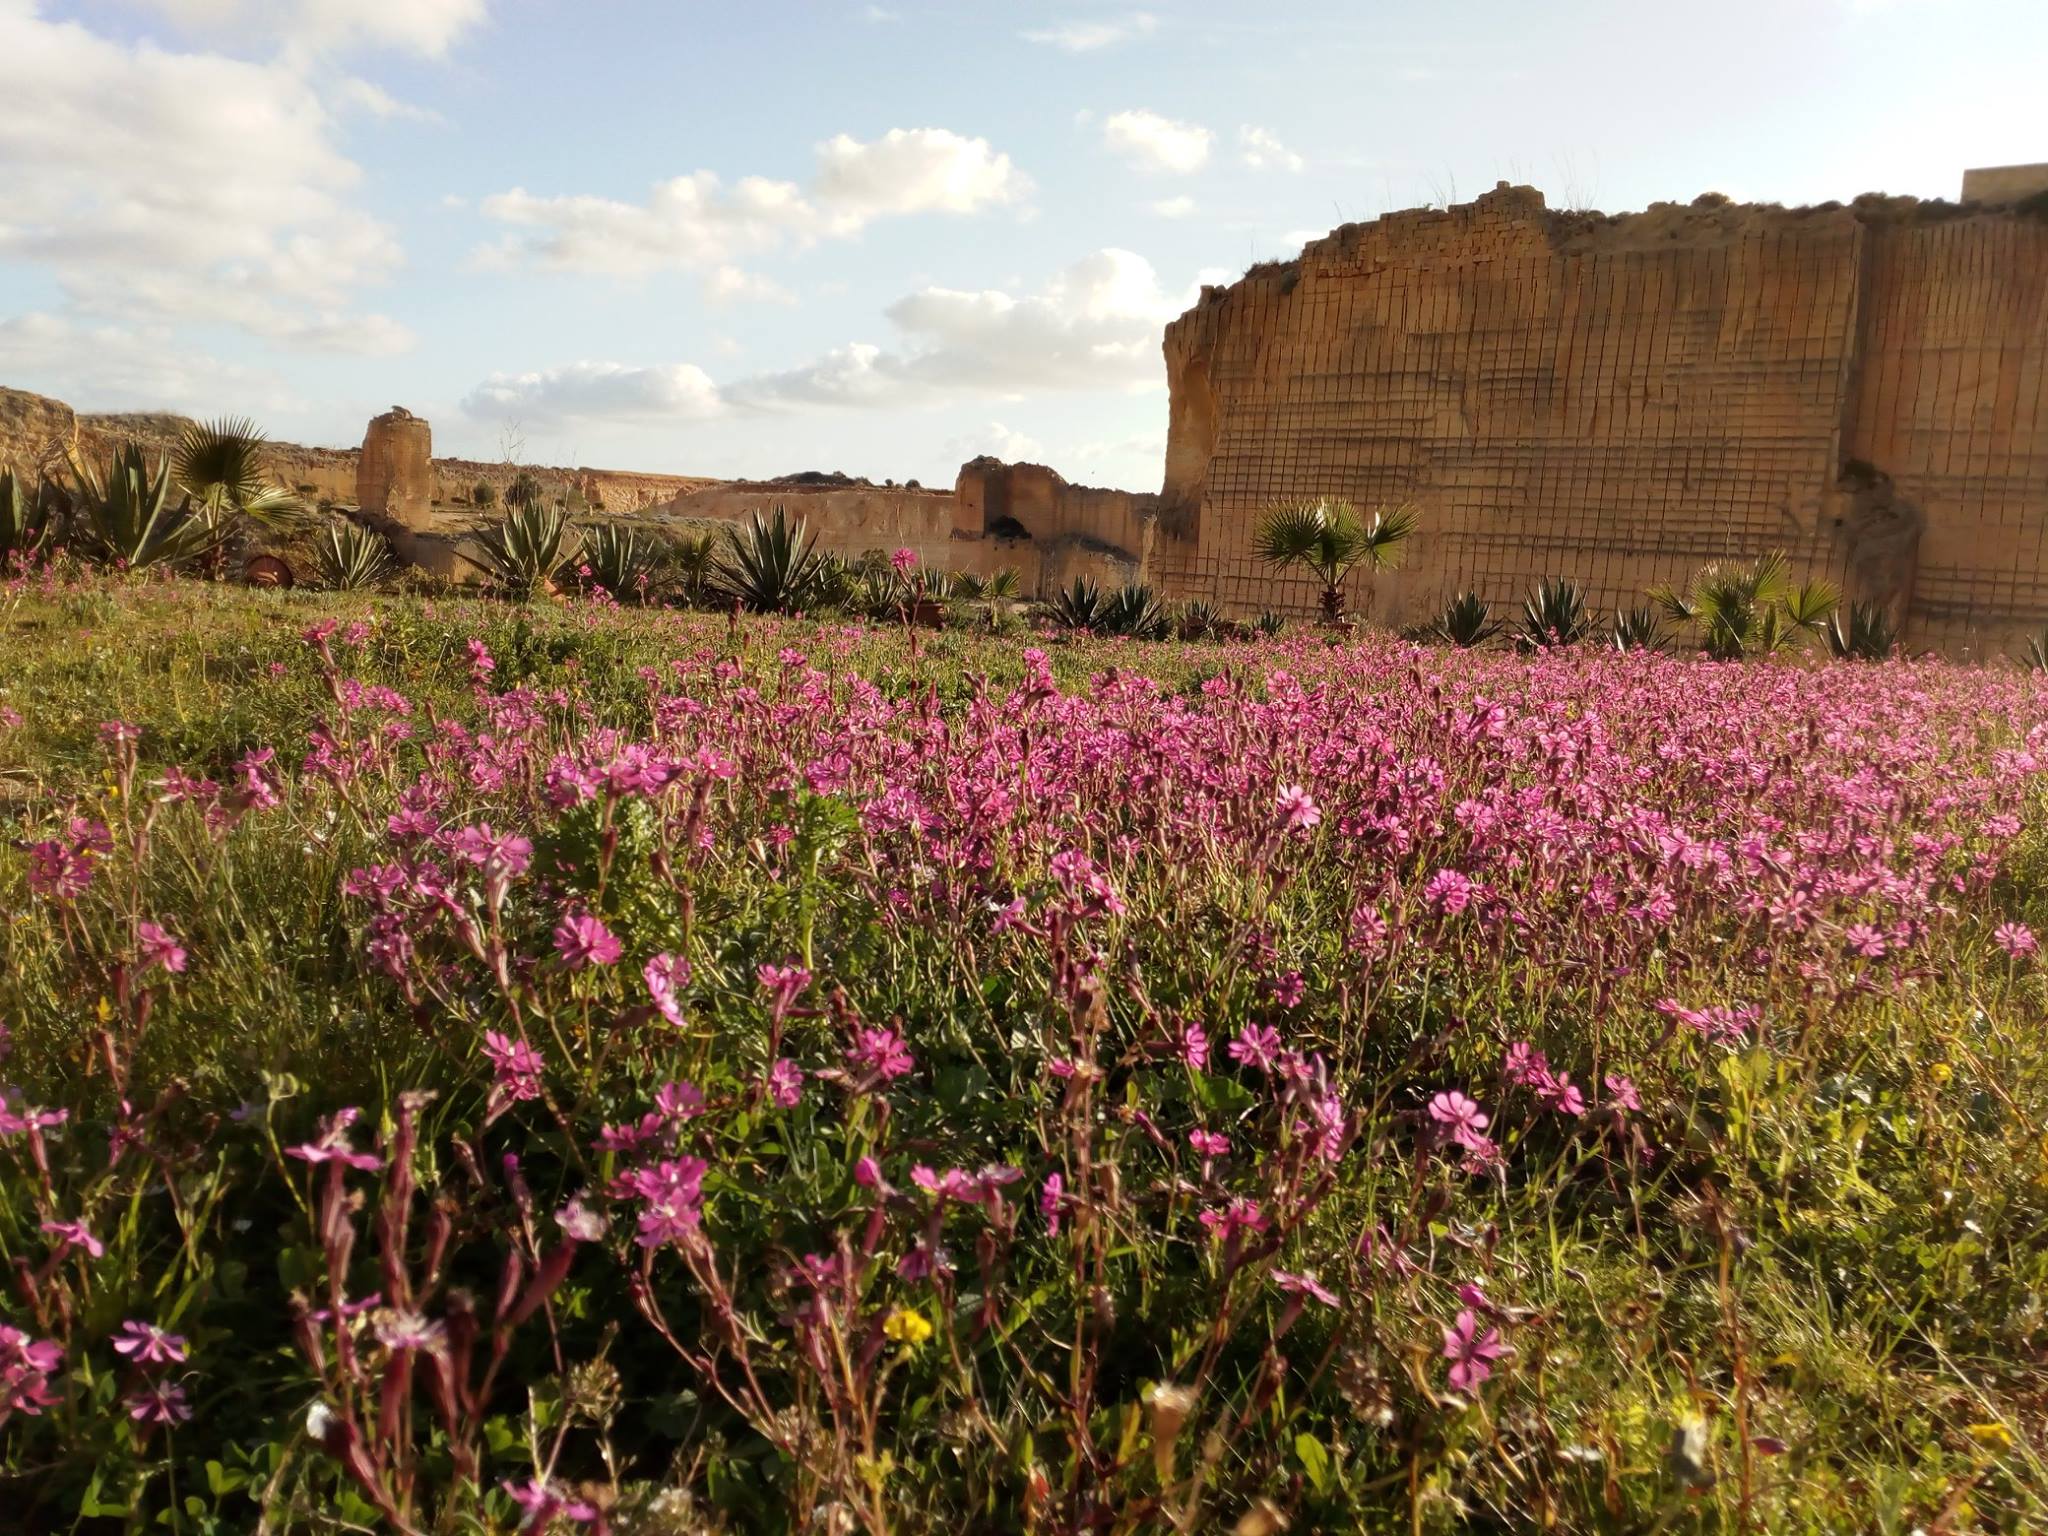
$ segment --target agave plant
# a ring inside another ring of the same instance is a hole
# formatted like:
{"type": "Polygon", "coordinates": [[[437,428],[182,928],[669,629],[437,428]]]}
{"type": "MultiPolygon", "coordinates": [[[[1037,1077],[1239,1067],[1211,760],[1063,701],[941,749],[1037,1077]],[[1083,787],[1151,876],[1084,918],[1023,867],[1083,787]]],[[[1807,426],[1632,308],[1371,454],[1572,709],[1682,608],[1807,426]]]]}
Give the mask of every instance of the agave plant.
{"type": "Polygon", "coordinates": [[[1254,622],[1254,626],[1260,635],[1266,638],[1274,638],[1280,635],[1284,629],[1285,623],[1284,617],[1271,611],[1262,611],[1254,622]]]}
{"type": "Polygon", "coordinates": [[[221,550],[224,533],[222,526],[195,514],[187,501],[171,504],[170,465],[161,460],[152,473],[140,445],[130,442],[111,454],[104,475],[96,474],[71,450],[66,459],[74,484],[71,499],[77,549],[89,560],[132,570],[161,565],[172,568],[206,559],[221,550]]]}
{"type": "Polygon", "coordinates": [[[2031,637],[2027,642],[2024,655],[2024,662],[2029,670],[2048,671],[2048,631],[2044,631],[2041,636],[2031,637]]]}
{"type": "Polygon", "coordinates": [[[327,526],[316,542],[315,556],[319,573],[324,584],[335,591],[353,592],[372,589],[396,571],[398,563],[386,538],[379,532],[349,520],[337,518],[327,526]]]}
{"type": "Polygon", "coordinates": [[[503,521],[490,522],[478,529],[477,540],[483,563],[494,586],[504,594],[524,601],[547,588],[573,551],[566,512],[533,503],[509,505],[503,521]]]}
{"type": "Polygon", "coordinates": [[[1900,636],[1888,609],[1882,604],[1858,601],[1849,606],[1846,625],[1839,611],[1830,620],[1824,634],[1830,653],[1839,659],[1880,660],[1888,658],[1898,646],[1900,636]]]}
{"type": "Polygon", "coordinates": [[[1255,535],[1255,548],[1261,559],[1275,567],[1303,566],[1322,584],[1321,605],[1326,622],[1339,622],[1344,612],[1344,582],[1350,571],[1361,564],[1374,571],[1392,566],[1400,547],[1415,530],[1415,510],[1406,506],[1377,509],[1368,520],[1351,504],[1341,500],[1321,498],[1278,506],[1264,517],[1255,535]]]}
{"type": "Polygon", "coordinates": [[[1206,600],[1190,599],[1180,604],[1173,612],[1173,627],[1181,639],[1189,641],[1208,640],[1216,638],[1223,633],[1226,622],[1220,609],[1206,600]]]}
{"type": "Polygon", "coordinates": [[[1523,649],[1545,649],[1571,646],[1586,638],[1594,626],[1596,615],[1586,602],[1582,589],[1562,576],[1546,580],[1533,589],[1523,604],[1520,624],[1514,642],[1523,649]]]}
{"type": "Polygon", "coordinates": [[[659,550],[634,532],[611,524],[600,524],[582,531],[578,565],[588,573],[585,580],[621,601],[650,600],[658,590],[659,550]]]}
{"type": "Polygon", "coordinates": [[[804,518],[790,519],[779,504],[766,521],[757,510],[746,527],[726,529],[726,545],[717,563],[714,580],[719,592],[755,612],[793,612],[814,603],[823,559],[815,550],[815,537],[807,537],[804,518]]]}
{"type": "Polygon", "coordinates": [[[1146,640],[1165,639],[1171,628],[1168,612],[1153,590],[1144,583],[1127,583],[1108,596],[1103,604],[1100,627],[1111,634],[1146,640]]]}
{"type": "Polygon", "coordinates": [[[1070,586],[1056,591],[1051,603],[1052,614],[1057,624],[1070,629],[1094,629],[1101,626],[1105,604],[1103,595],[1098,585],[1084,577],[1076,576],[1070,586]]]}
{"type": "Polygon", "coordinates": [[[1673,619],[1695,631],[1700,649],[1717,660],[1738,660],[1743,657],[1776,654],[1805,634],[1822,635],[1839,605],[1838,593],[1826,582],[1810,581],[1794,588],[1784,554],[1773,551],[1744,566],[1712,564],[1698,572],[1682,593],[1667,586],[1651,590],[1650,596],[1673,619]]]}
{"type": "Polygon", "coordinates": [[[1609,632],[1608,641],[1614,650],[1624,652],[1661,649],[1665,639],[1661,622],[1654,607],[1640,604],[1635,608],[1616,611],[1609,632]]]}
{"type": "Polygon", "coordinates": [[[0,575],[30,562],[44,549],[51,535],[49,508],[41,484],[29,489],[11,467],[0,467],[0,575]]]}
{"type": "Polygon", "coordinates": [[[1492,617],[1490,605],[1473,592],[1468,590],[1449,601],[1427,627],[1429,638],[1461,648],[1472,648],[1483,644],[1501,632],[1503,625],[1492,617]]]}

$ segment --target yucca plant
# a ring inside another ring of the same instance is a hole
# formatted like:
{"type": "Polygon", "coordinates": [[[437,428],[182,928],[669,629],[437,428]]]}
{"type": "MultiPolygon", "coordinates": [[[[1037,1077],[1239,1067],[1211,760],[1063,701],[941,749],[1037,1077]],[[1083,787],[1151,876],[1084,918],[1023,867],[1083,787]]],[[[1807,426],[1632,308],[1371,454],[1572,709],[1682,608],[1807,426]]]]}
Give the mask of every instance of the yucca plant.
{"type": "Polygon", "coordinates": [[[728,528],[713,579],[720,593],[754,612],[792,612],[814,604],[823,559],[815,550],[815,537],[807,537],[804,518],[790,519],[779,504],[766,521],[757,510],[744,528],[728,528]]]}
{"type": "Polygon", "coordinates": [[[1531,591],[1523,604],[1520,624],[1514,642],[1523,649],[1545,649],[1571,646],[1586,638],[1594,626],[1596,615],[1586,602],[1583,591],[1567,578],[1556,577],[1545,580],[1531,591]]]}
{"type": "Polygon", "coordinates": [[[329,523],[315,543],[315,556],[319,575],[326,586],[336,591],[355,592],[372,589],[396,572],[398,563],[389,543],[381,533],[349,520],[339,518],[329,523]]]}
{"type": "Polygon", "coordinates": [[[1101,625],[1105,603],[1103,595],[1098,585],[1084,577],[1076,576],[1068,587],[1056,591],[1050,605],[1055,621],[1065,629],[1095,629],[1101,625]]]}
{"type": "Polygon", "coordinates": [[[582,531],[578,565],[589,573],[585,579],[620,602],[651,601],[658,593],[659,553],[655,546],[631,530],[612,524],[600,524],[582,531]]]}
{"type": "Polygon", "coordinates": [[[49,504],[41,484],[29,488],[12,467],[0,467],[0,576],[33,561],[49,544],[52,530],[49,504]]]}
{"type": "Polygon", "coordinates": [[[1825,631],[1825,638],[1831,654],[1839,659],[1882,661],[1892,655],[1899,643],[1898,629],[1886,607],[1882,604],[1858,601],[1849,606],[1846,625],[1839,611],[1831,618],[1825,631]]]}
{"type": "Polygon", "coordinates": [[[1319,498],[1277,506],[1266,514],[1255,535],[1255,550],[1266,563],[1281,568],[1299,565],[1307,569],[1322,585],[1321,604],[1325,621],[1335,623],[1344,616],[1344,583],[1350,571],[1361,564],[1372,571],[1388,568],[1397,561],[1399,548],[1415,530],[1416,512],[1407,506],[1376,509],[1367,519],[1350,502],[1329,498],[1319,498]]]}
{"type": "Polygon", "coordinates": [[[574,550],[568,518],[563,510],[533,503],[509,504],[504,519],[479,527],[476,537],[484,565],[493,585],[505,595],[524,601],[547,589],[574,550]]]}
{"type": "Polygon", "coordinates": [[[1648,605],[1640,605],[1634,608],[1616,611],[1609,631],[1608,642],[1615,651],[1624,652],[1662,649],[1664,641],[1663,627],[1655,609],[1648,605]]]}
{"type": "Polygon", "coordinates": [[[1103,604],[1100,627],[1108,633],[1143,640],[1165,639],[1170,629],[1169,615],[1159,598],[1147,584],[1127,583],[1108,596],[1103,604]]]}
{"type": "Polygon", "coordinates": [[[1500,634],[1503,625],[1492,617],[1490,605],[1469,589],[1448,602],[1427,627],[1429,638],[1461,648],[1474,648],[1500,634]]]}
{"type": "Polygon", "coordinates": [[[172,568],[192,564],[219,552],[225,530],[193,512],[187,500],[171,503],[170,463],[161,460],[152,473],[141,447],[131,441],[113,452],[102,476],[84,464],[73,449],[66,456],[73,483],[71,500],[76,548],[90,561],[131,570],[161,565],[172,568]]]}
{"type": "Polygon", "coordinates": [[[1682,593],[1667,586],[1651,590],[1650,596],[1672,619],[1693,629],[1700,649],[1716,660],[1738,660],[1744,657],[1775,654],[1806,634],[1821,635],[1838,608],[1839,596],[1828,582],[1810,581],[1794,588],[1785,555],[1772,551],[1743,566],[1715,563],[1701,569],[1682,593]]]}

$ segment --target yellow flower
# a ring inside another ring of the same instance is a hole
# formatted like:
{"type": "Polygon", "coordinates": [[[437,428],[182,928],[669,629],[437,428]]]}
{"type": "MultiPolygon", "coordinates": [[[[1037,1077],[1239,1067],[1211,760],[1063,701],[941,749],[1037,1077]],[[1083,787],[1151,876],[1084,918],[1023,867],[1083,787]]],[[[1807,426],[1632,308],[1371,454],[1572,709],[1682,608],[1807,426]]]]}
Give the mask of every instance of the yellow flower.
{"type": "Polygon", "coordinates": [[[1944,1086],[1953,1078],[1953,1068],[1946,1062],[1938,1062],[1929,1067],[1929,1075],[1932,1081],[1938,1086],[1944,1086]]]}
{"type": "Polygon", "coordinates": [[[2014,1444],[2014,1437],[2007,1425],[2001,1422],[1991,1422],[1967,1425],[1967,1432],[1980,1444],[1999,1449],[2010,1449],[2014,1444]]]}
{"type": "Polygon", "coordinates": [[[909,1309],[899,1308],[892,1312],[886,1321],[884,1330],[887,1337],[912,1348],[920,1347],[932,1335],[933,1327],[921,1313],[909,1309]]]}
{"type": "Polygon", "coordinates": [[[99,998],[96,1011],[99,1022],[103,1024],[110,1023],[114,1016],[113,1008],[109,999],[103,995],[99,998]]]}

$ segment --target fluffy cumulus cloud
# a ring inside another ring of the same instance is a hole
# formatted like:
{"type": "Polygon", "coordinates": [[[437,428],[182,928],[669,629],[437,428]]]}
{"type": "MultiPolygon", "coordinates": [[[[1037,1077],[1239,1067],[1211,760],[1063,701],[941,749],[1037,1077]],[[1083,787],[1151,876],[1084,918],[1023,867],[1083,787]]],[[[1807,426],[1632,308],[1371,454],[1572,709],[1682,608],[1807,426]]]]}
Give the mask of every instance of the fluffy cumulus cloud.
{"type": "Polygon", "coordinates": [[[195,347],[177,345],[170,329],[155,325],[136,326],[43,311],[31,311],[0,318],[0,382],[28,382],[72,402],[103,402],[133,409],[218,409],[223,400],[233,400],[235,408],[270,413],[298,409],[301,404],[277,377],[265,370],[225,362],[195,347]]]}
{"type": "Polygon", "coordinates": [[[700,421],[717,415],[724,409],[719,390],[709,375],[695,365],[631,366],[614,362],[585,361],[539,372],[491,375],[462,401],[462,410],[473,418],[485,420],[516,419],[528,426],[543,429],[586,423],[700,421]]]}
{"type": "Polygon", "coordinates": [[[557,270],[633,276],[665,270],[711,271],[768,251],[851,235],[880,218],[935,212],[970,214],[1029,197],[1030,180],[986,141],[935,128],[897,129],[866,143],[841,134],[816,146],[817,167],[809,185],[749,176],[727,187],[717,174],[703,170],[658,184],[641,203],[583,194],[537,196],[519,187],[484,200],[485,215],[508,227],[509,234],[480,254],[488,264],[530,263],[557,270]]]}
{"type": "Polygon", "coordinates": [[[1018,296],[1003,291],[928,287],[896,301],[885,313],[903,340],[893,349],[861,342],[834,350],[802,368],[745,379],[727,390],[734,402],[756,406],[823,404],[854,406],[892,405],[925,396],[967,391],[1011,397],[1046,391],[1132,389],[1160,383],[1159,330],[1183,305],[1163,289],[1151,264],[1133,252],[1103,249],[1070,266],[1038,293],[1018,296]]]}
{"type": "Polygon", "coordinates": [[[1259,126],[1246,124],[1240,127],[1237,133],[1242,164],[1253,169],[1276,169],[1298,174],[1306,168],[1305,158],[1291,149],[1269,130],[1259,126]]]}
{"type": "Polygon", "coordinates": [[[1158,29],[1158,18],[1149,12],[1133,12],[1122,16],[1072,20],[1044,28],[1026,30],[1020,34],[1027,41],[1073,53],[1083,53],[1110,47],[1149,35],[1158,29]]]}
{"type": "Polygon", "coordinates": [[[1206,127],[1170,119],[1145,109],[1120,111],[1104,120],[1103,139],[1109,148],[1145,170],[1187,175],[1199,169],[1208,161],[1215,135],[1206,127]]]}
{"type": "MultiPolygon", "coordinates": [[[[402,258],[394,233],[360,208],[361,171],[337,145],[337,128],[302,62],[282,54],[266,61],[111,38],[76,22],[51,19],[26,0],[0,0],[0,58],[7,61],[8,82],[0,98],[0,260],[40,268],[55,280],[79,323],[221,325],[290,347],[378,354],[404,349],[411,337],[395,320],[354,310],[361,289],[390,275],[402,258]]],[[[482,0],[329,4],[276,6],[282,42],[308,45],[329,35],[432,54],[482,13],[482,0]]],[[[233,0],[158,0],[181,26],[226,25],[240,13],[233,0]]],[[[351,108],[402,115],[403,109],[376,88],[344,82],[339,95],[351,108]]]]}

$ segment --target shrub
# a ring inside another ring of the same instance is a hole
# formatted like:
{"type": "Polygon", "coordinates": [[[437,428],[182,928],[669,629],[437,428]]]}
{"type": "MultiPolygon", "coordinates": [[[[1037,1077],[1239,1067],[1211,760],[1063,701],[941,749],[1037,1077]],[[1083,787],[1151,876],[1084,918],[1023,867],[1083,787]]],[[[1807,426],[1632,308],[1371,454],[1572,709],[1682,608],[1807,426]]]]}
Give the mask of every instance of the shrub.
{"type": "Polygon", "coordinates": [[[578,559],[580,567],[589,573],[584,580],[620,601],[651,601],[659,594],[660,554],[656,546],[633,531],[611,524],[600,524],[582,531],[578,559]]]}
{"type": "Polygon", "coordinates": [[[493,483],[487,480],[478,480],[471,490],[471,504],[481,511],[495,506],[497,499],[497,492],[493,483]]]}
{"type": "Polygon", "coordinates": [[[102,475],[85,466],[74,451],[67,459],[73,482],[69,498],[74,548],[90,562],[131,570],[192,565],[220,551],[226,531],[193,512],[188,503],[171,504],[170,463],[161,460],[152,473],[140,446],[131,442],[113,451],[102,475]]]}
{"type": "Polygon", "coordinates": [[[539,479],[531,471],[521,471],[515,476],[506,489],[504,500],[508,509],[527,509],[541,506],[543,499],[543,490],[539,479]]]}
{"type": "Polygon", "coordinates": [[[1813,580],[1794,588],[1784,554],[1775,552],[1760,556],[1746,566],[1714,563],[1699,570],[1682,593],[1666,585],[1649,594],[1673,620],[1693,630],[1699,648],[1717,661],[1776,654],[1804,635],[1821,635],[1839,603],[1837,594],[1828,583],[1813,580]]]}

